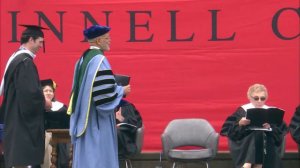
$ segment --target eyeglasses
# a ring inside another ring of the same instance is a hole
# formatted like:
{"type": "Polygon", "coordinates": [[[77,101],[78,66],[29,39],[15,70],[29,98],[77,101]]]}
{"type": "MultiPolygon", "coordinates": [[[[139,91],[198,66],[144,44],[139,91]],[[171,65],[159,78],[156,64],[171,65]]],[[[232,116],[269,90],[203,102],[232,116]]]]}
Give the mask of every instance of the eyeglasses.
{"type": "Polygon", "coordinates": [[[264,96],[260,97],[256,96],[251,98],[256,101],[262,100],[260,101],[265,101],[266,99],[266,97],[262,97],[264,96]]]}

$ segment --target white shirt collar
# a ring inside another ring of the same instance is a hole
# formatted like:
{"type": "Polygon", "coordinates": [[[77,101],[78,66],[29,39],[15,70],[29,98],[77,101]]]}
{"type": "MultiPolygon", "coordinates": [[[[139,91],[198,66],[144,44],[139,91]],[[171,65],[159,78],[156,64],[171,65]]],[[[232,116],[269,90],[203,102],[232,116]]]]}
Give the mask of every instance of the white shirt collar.
{"type": "Polygon", "coordinates": [[[22,45],[21,45],[19,49],[22,50],[26,50],[29,52],[27,52],[33,59],[37,56],[35,54],[28,49],[22,45]]]}
{"type": "Polygon", "coordinates": [[[90,49],[101,49],[99,47],[95,46],[90,46],[90,49]]]}
{"type": "Polygon", "coordinates": [[[57,111],[64,106],[64,104],[60,102],[56,101],[54,101],[53,103],[52,101],[52,106],[51,110],[53,111],[57,111]]]}
{"type": "MultiPolygon", "coordinates": [[[[248,109],[255,108],[255,106],[251,103],[246,104],[241,106],[246,112],[247,110],[248,109]]],[[[261,108],[267,109],[271,107],[267,105],[263,105],[261,108]]]]}

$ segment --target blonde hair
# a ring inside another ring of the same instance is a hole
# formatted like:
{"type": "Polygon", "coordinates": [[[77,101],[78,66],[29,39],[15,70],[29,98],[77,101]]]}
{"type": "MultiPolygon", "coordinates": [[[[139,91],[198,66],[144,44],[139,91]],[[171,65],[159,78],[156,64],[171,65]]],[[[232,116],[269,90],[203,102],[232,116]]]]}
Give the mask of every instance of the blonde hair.
{"type": "Polygon", "coordinates": [[[262,84],[254,84],[250,86],[247,93],[247,96],[250,100],[252,93],[259,92],[264,92],[266,96],[267,99],[268,97],[268,92],[266,87],[262,84]]]}

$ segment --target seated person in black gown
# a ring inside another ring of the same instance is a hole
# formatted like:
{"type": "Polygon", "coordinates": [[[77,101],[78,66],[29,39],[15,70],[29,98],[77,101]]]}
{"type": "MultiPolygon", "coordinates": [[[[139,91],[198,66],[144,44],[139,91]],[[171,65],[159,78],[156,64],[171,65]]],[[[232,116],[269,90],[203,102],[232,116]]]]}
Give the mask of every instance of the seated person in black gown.
{"type": "MultiPolygon", "coordinates": [[[[52,79],[45,79],[47,80],[42,80],[41,83],[43,91],[45,98],[46,101],[50,101],[52,105],[50,109],[46,109],[45,116],[45,129],[54,129],[69,128],[69,117],[66,112],[67,112],[67,106],[60,102],[56,100],[55,96],[56,84],[52,79]]],[[[69,154],[69,146],[66,144],[58,144],[57,147],[58,157],[57,164],[57,168],[67,168],[68,166],[69,154]]],[[[45,153],[44,162],[42,166],[42,168],[49,168],[50,166],[50,161],[52,149],[51,145],[49,144],[52,134],[48,132],[46,132],[45,145],[45,153]]]]}
{"type": "Polygon", "coordinates": [[[290,123],[289,128],[291,135],[294,140],[298,145],[299,157],[300,155],[300,104],[296,109],[296,110],[292,118],[290,123]]]}
{"type": "Polygon", "coordinates": [[[135,142],[135,138],[136,134],[138,128],[142,127],[142,119],[139,112],[138,111],[133,104],[123,99],[122,99],[119,105],[116,109],[116,121],[117,125],[118,143],[118,148],[119,160],[121,160],[125,158],[136,153],[137,147],[135,142]]]}
{"type": "Polygon", "coordinates": [[[273,131],[267,131],[251,130],[247,128],[251,121],[246,118],[246,113],[247,109],[254,108],[270,108],[270,106],[265,105],[268,95],[267,89],[264,85],[260,84],[255,84],[249,87],[247,94],[250,103],[243,105],[236,110],[233,114],[228,117],[222,127],[221,135],[228,137],[230,151],[236,168],[252,168],[250,167],[259,168],[281,168],[282,166],[279,150],[278,149],[281,144],[284,137],[287,131],[287,126],[283,123],[279,125],[275,125],[267,123],[265,123],[261,126],[264,128],[271,128],[273,131]]]}

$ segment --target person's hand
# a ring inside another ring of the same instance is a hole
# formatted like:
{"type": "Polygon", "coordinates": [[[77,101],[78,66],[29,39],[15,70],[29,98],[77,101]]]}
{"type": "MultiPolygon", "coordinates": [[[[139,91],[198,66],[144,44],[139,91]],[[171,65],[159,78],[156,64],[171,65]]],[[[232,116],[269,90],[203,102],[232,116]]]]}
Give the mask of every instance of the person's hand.
{"type": "Polygon", "coordinates": [[[50,110],[52,107],[52,101],[49,99],[45,98],[45,107],[46,111],[50,111],[50,110]]]}
{"type": "Polygon", "coordinates": [[[130,85],[127,85],[123,87],[124,92],[124,96],[125,94],[126,96],[131,92],[131,88],[130,85]]]}
{"type": "Polygon", "coordinates": [[[268,123],[264,123],[263,126],[263,128],[267,128],[267,129],[271,128],[270,124],[268,123]]]}
{"type": "Polygon", "coordinates": [[[116,113],[116,119],[120,121],[121,122],[123,122],[125,118],[122,116],[121,111],[121,106],[118,111],[116,113]]]}
{"type": "Polygon", "coordinates": [[[247,117],[242,117],[238,124],[240,125],[238,126],[244,126],[249,125],[251,121],[247,119],[245,118],[247,117]]]}

